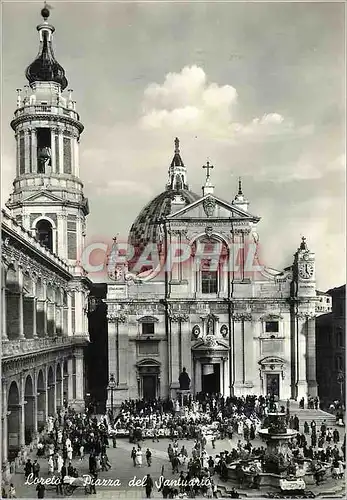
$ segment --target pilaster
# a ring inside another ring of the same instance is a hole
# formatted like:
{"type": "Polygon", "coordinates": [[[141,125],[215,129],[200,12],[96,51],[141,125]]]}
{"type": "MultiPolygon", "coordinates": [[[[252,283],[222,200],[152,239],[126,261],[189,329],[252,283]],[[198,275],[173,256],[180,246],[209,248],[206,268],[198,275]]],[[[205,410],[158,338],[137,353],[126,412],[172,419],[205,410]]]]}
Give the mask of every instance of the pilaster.
{"type": "Polygon", "coordinates": [[[19,290],[18,309],[18,324],[19,328],[18,337],[19,339],[23,339],[25,338],[24,331],[24,325],[23,304],[23,273],[21,268],[19,266],[18,275],[19,290]]]}

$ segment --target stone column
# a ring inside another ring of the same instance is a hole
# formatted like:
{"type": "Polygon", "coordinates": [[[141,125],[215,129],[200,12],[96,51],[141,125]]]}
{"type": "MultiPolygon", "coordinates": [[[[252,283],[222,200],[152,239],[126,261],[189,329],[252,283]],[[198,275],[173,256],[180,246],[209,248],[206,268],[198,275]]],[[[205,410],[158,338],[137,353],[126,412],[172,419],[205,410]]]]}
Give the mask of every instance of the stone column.
{"type": "Polygon", "coordinates": [[[3,379],[2,384],[2,458],[3,464],[7,462],[8,452],[8,384],[7,380],[3,379]]]}
{"type": "Polygon", "coordinates": [[[315,318],[308,317],[307,322],[307,354],[306,358],[307,362],[307,374],[308,388],[308,392],[312,397],[316,397],[318,393],[317,391],[316,368],[316,349],[315,318]]]}
{"type": "Polygon", "coordinates": [[[57,172],[56,165],[56,150],[55,145],[56,129],[52,128],[54,129],[51,129],[51,169],[52,173],[56,173],[57,172]]]}
{"type": "Polygon", "coordinates": [[[21,268],[19,268],[18,273],[19,292],[18,309],[18,325],[19,329],[18,336],[19,339],[25,339],[24,330],[24,325],[23,304],[23,274],[21,268]]]}
{"type": "Polygon", "coordinates": [[[33,428],[34,438],[36,439],[38,431],[37,419],[38,403],[38,397],[37,376],[37,371],[38,370],[34,369],[33,374],[33,419],[34,417],[33,428]]]}
{"type": "Polygon", "coordinates": [[[71,358],[69,358],[67,362],[68,376],[68,388],[67,399],[69,403],[70,403],[73,398],[73,359],[71,358]]]}
{"type": "Polygon", "coordinates": [[[30,173],[31,169],[30,159],[31,157],[31,137],[32,129],[26,129],[25,132],[24,139],[25,159],[25,174],[30,173]]]}
{"type": "Polygon", "coordinates": [[[76,365],[76,403],[85,405],[84,404],[84,367],[83,352],[77,352],[79,353],[75,353],[76,365]]]}
{"type": "Polygon", "coordinates": [[[254,383],[258,376],[258,368],[259,366],[254,358],[255,351],[256,347],[255,343],[260,341],[256,340],[255,342],[254,338],[251,317],[245,314],[244,323],[244,334],[243,336],[244,352],[245,382],[250,383],[254,383]]]}
{"type": "Polygon", "coordinates": [[[171,353],[172,379],[170,382],[173,389],[179,389],[179,381],[178,381],[180,373],[180,363],[179,340],[179,334],[180,322],[174,317],[170,318],[171,328],[171,353]]]}
{"type": "Polygon", "coordinates": [[[202,366],[200,361],[198,360],[196,361],[195,378],[195,394],[201,392],[202,388],[202,366]]]}
{"type": "Polygon", "coordinates": [[[234,392],[235,396],[241,396],[243,388],[244,382],[244,343],[244,325],[242,317],[240,315],[234,314],[234,357],[235,369],[234,392]]]}
{"type": "Polygon", "coordinates": [[[44,280],[42,280],[42,284],[43,300],[43,311],[44,317],[43,315],[44,320],[43,327],[43,336],[45,337],[49,336],[47,334],[47,282],[44,280]]]}
{"type": "Polygon", "coordinates": [[[20,397],[19,400],[20,404],[19,413],[20,411],[19,420],[20,423],[19,428],[19,443],[20,447],[26,446],[25,445],[25,385],[24,374],[20,374],[20,385],[19,389],[20,393],[20,397]]]}
{"type": "Polygon", "coordinates": [[[191,330],[189,320],[189,315],[182,315],[181,326],[181,338],[182,340],[181,345],[182,367],[186,367],[188,373],[191,379],[191,389],[192,387],[192,370],[193,366],[192,359],[192,352],[190,346],[191,330]]]}
{"type": "Polygon", "coordinates": [[[8,340],[7,333],[7,325],[6,310],[7,306],[6,299],[6,271],[4,267],[2,267],[2,271],[1,290],[1,309],[2,309],[1,313],[2,341],[4,341],[8,340]]]}
{"type": "Polygon", "coordinates": [[[57,170],[57,172],[62,173],[64,173],[64,159],[63,152],[64,154],[63,139],[63,129],[58,128],[58,134],[59,154],[59,160],[57,163],[57,169],[58,167],[58,162],[59,164],[59,170],[57,170]]]}
{"type": "Polygon", "coordinates": [[[49,393],[48,384],[48,368],[46,365],[45,370],[44,382],[45,386],[45,410],[44,408],[45,415],[44,415],[46,422],[47,420],[49,415],[48,402],[48,391],[49,393]]]}
{"type": "Polygon", "coordinates": [[[33,294],[34,296],[32,301],[33,311],[33,338],[37,338],[37,319],[36,315],[37,309],[36,283],[37,282],[33,281],[33,294]]]}
{"type": "Polygon", "coordinates": [[[297,397],[299,401],[303,397],[307,400],[307,384],[306,361],[306,354],[307,356],[306,347],[307,323],[306,314],[298,313],[296,317],[296,332],[297,336],[296,340],[297,356],[296,360],[297,364],[297,397]]]}
{"type": "Polygon", "coordinates": [[[31,172],[36,173],[37,171],[37,140],[36,129],[33,128],[31,131],[31,172]]]}

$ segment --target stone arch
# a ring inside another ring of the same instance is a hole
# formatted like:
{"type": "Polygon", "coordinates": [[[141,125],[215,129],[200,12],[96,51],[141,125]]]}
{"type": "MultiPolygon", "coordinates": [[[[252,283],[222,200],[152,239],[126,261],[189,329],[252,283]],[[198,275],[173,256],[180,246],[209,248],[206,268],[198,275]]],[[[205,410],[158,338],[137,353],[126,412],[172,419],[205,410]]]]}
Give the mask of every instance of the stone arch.
{"type": "Polygon", "coordinates": [[[16,381],[13,381],[9,387],[8,396],[8,402],[7,406],[8,412],[8,437],[7,435],[8,443],[8,459],[13,460],[17,455],[19,451],[20,447],[20,396],[18,386],[16,381]]]}
{"type": "Polygon", "coordinates": [[[41,219],[43,220],[38,221],[35,228],[36,230],[36,237],[40,243],[50,250],[51,251],[53,251],[53,227],[51,223],[47,220],[45,219],[41,219]]]}
{"type": "Polygon", "coordinates": [[[53,366],[49,366],[47,379],[47,383],[48,405],[48,415],[51,416],[55,416],[55,382],[54,371],[52,367],[53,366]]]}
{"type": "Polygon", "coordinates": [[[61,409],[63,405],[62,396],[62,391],[63,381],[61,365],[62,364],[58,363],[56,369],[56,385],[55,383],[56,391],[56,406],[57,410],[61,409]]]}
{"type": "Polygon", "coordinates": [[[44,374],[41,368],[38,373],[37,382],[37,424],[38,432],[42,431],[45,425],[46,419],[46,388],[44,374]]]}
{"type": "Polygon", "coordinates": [[[217,233],[213,232],[213,227],[207,227],[205,232],[194,236],[189,242],[191,249],[191,263],[189,277],[194,286],[196,292],[206,294],[216,294],[220,292],[227,292],[228,286],[228,271],[230,264],[229,253],[230,255],[229,242],[223,236],[217,233]]]}
{"type": "Polygon", "coordinates": [[[27,445],[31,443],[34,437],[34,427],[35,429],[34,421],[35,417],[34,412],[34,386],[33,381],[31,375],[27,375],[25,382],[24,396],[24,400],[25,430],[24,434],[25,436],[25,444],[27,445]]]}

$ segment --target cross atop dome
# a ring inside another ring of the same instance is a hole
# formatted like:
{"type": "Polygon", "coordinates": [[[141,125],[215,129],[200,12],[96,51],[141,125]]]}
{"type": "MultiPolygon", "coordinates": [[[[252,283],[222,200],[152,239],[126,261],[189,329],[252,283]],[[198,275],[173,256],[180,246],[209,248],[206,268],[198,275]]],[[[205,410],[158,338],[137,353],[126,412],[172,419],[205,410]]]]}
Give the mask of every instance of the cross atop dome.
{"type": "Polygon", "coordinates": [[[214,168],[213,164],[212,166],[208,160],[206,163],[207,164],[202,166],[203,169],[206,169],[206,177],[205,184],[202,189],[203,189],[203,196],[207,195],[208,194],[213,194],[214,190],[214,186],[211,184],[210,177],[210,171],[214,168]]]}

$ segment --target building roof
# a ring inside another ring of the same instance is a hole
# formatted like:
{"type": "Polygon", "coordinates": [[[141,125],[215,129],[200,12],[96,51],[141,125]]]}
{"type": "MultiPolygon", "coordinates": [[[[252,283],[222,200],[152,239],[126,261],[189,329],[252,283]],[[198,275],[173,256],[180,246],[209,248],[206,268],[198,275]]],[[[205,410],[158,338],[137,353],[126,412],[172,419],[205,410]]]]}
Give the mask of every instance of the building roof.
{"type": "Polygon", "coordinates": [[[37,31],[42,32],[42,37],[40,44],[39,52],[36,58],[26,69],[26,77],[30,84],[37,81],[52,82],[59,83],[61,86],[62,91],[68,86],[68,82],[65,76],[65,72],[62,66],[56,61],[53,50],[51,38],[55,28],[46,22],[49,15],[49,10],[45,8],[40,11],[45,21],[37,27],[37,31]]]}

